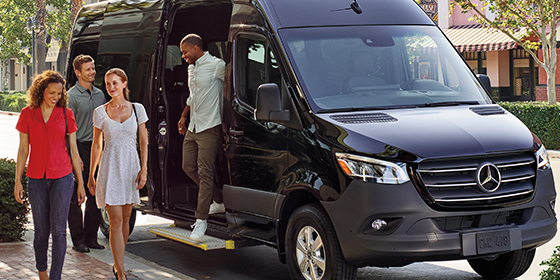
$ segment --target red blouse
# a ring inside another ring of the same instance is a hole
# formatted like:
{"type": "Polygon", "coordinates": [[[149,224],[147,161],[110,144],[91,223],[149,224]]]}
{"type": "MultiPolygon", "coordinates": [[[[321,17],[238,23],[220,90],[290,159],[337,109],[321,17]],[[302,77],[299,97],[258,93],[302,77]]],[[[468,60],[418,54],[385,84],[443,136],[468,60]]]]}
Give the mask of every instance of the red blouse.
{"type": "MultiPolygon", "coordinates": [[[[21,112],[15,128],[22,133],[28,134],[30,147],[29,158],[27,169],[27,177],[35,179],[57,179],[67,175],[72,171],[72,167],[70,158],[66,149],[66,141],[65,136],[66,126],[62,107],[55,107],[46,124],[44,121],[43,116],[40,108],[31,109],[26,106],[21,112]]],[[[66,111],[69,133],[74,133],[77,129],[76,122],[72,110],[67,108],[66,111]]]]}

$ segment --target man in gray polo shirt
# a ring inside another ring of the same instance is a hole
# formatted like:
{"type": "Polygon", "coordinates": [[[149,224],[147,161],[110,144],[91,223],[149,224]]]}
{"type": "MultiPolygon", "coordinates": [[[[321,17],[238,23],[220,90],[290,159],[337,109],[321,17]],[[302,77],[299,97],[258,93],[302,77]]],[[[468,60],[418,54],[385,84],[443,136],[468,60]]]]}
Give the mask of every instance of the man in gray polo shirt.
{"type": "MultiPolygon", "coordinates": [[[[91,148],[93,137],[93,112],[95,108],[107,102],[104,93],[99,89],[93,86],[96,74],[94,62],[93,58],[88,55],[78,55],[73,61],[74,72],[78,78],[78,82],[68,91],[69,98],[68,107],[72,109],[77,123],[78,129],[76,135],[77,143],[80,157],[83,163],[83,177],[84,183],[86,185],[89,177],[91,148]]],[[[83,219],[81,207],[77,203],[76,195],[73,196],[69,211],[68,220],[69,227],[73,244],[73,249],[79,252],[89,252],[89,248],[96,249],[104,249],[104,246],[98,243],[97,238],[97,233],[101,219],[100,211],[97,207],[95,197],[86,190],[87,198],[85,209],[85,214],[83,219]]]]}

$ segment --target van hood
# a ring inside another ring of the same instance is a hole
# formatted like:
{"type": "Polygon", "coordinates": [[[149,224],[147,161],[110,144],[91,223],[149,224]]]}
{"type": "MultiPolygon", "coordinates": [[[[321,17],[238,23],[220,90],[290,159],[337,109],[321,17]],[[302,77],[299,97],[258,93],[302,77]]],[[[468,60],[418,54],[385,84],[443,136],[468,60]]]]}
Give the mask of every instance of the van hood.
{"type": "Polygon", "coordinates": [[[533,136],[527,127],[513,115],[496,105],[482,105],[480,106],[463,106],[403,109],[379,111],[325,114],[319,114],[320,118],[334,125],[337,129],[327,129],[323,131],[327,139],[334,139],[347,150],[386,157],[396,157],[408,160],[415,160],[413,156],[423,158],[436,158],[465,156],[516,150],[525,150],[533,148],[533,136]]]}

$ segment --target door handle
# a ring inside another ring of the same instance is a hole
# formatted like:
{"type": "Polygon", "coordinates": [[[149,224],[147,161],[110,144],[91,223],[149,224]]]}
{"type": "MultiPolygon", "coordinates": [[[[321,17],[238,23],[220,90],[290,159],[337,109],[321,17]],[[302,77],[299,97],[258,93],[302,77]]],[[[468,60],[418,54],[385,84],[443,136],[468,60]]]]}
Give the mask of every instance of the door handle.
{"type": "Polygon", "coordinates": [[[233,127],[229,129],[229,135],[233,138],[237,138],[235,139],[241,138],[245,135],[244,134],[243,130],[240,129],[235,127],[233,127]]]}

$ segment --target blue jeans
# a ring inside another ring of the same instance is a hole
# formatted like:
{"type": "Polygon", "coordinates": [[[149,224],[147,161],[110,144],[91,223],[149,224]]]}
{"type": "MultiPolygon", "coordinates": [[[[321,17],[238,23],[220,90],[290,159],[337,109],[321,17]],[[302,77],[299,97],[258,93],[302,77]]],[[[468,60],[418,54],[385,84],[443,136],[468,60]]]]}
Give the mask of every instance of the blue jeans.
{"type": "Polygon", "coordinates": [[[36,268],[40,271],[47,271],[47,257],[49,237],[52,233],[52,256],[49,280],[60,280],[67,246],[66,235],[66,224],[70,201],[74,190],[74,186],[72,172],[67,175],[58,179],[38,179],[28,178],[28,194],[32,213],[34,228],[34,239],[33,243],[36,261],[36,268]]]}

